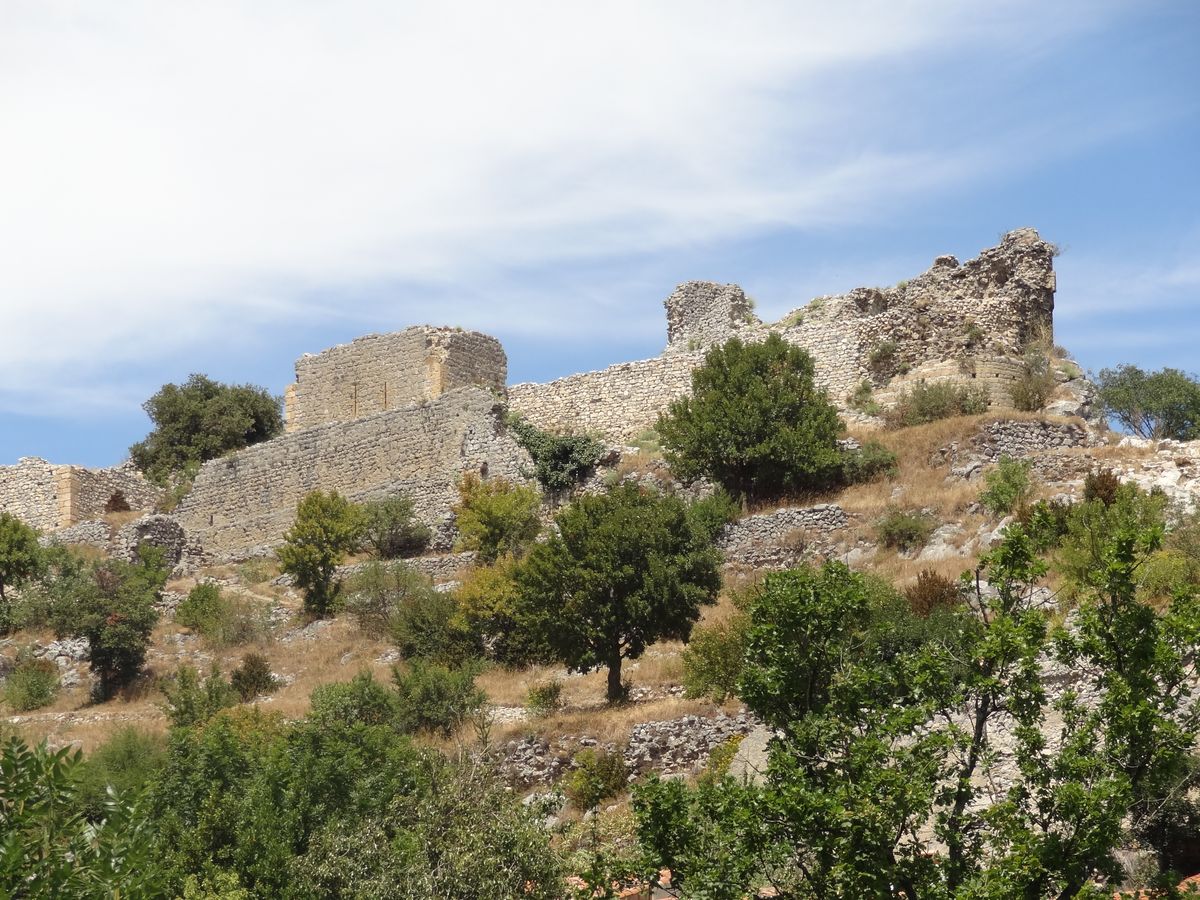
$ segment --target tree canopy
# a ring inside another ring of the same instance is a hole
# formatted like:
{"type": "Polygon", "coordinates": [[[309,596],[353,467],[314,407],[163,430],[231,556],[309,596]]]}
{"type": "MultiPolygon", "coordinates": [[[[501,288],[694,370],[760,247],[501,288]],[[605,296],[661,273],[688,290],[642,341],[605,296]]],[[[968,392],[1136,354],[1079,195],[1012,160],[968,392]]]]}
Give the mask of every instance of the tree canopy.
{"type": "Polygon", "coordinates": [[[719,585],[718,558],[711,541],[711,533],[678,497],[623,483],[604,494],[581,497],[556,517],[557,532],[543,543],[535,545],[516,573],[523,615],[543,633],[552,652],[575,671],[608,667],[607,697],[612,701],[622,697],[621,660],[640,656],[649,644],[662,639],[687,639],[703,605],[714,602],[719,585]]]}
{"type": "Polygon", "coordinates": [[[692,394],[675,400],[657,423],[668,463],[684,479],[702,476],[715,480],[738,498],[769,497],[822,487],[840,475],[843,458],[836,441],[843,427],[832,404],[814,382],[814,361],[808,353],[772,333],[765,341],[745,344],[737,337],[708,351],[704,363],[692,373],[692,394]]]}
{"type": "Polygon", "coordinates": [[[194,374],[182,385],[166,384],[142,405],[155,427],[147,437],[130,448],[131,457],[142,472],[158,483],[165,483],[176,473],[227,453],[277,436],[284,430],[280,400],[263,388],[252,385],[228,385],[217,382],[202,374],[194,374]]]}
{"type": "Polygon", "coordinates": [[[298,505],[295,522],[285,536],[284,544],[276,551],[283,571],[293,576],[305,595],[305,608],[310,614],[320,617],[329,615],[340,591],[340,584],[336,579],[336,569],[348,553],[358,548],[363,536],[364,516],[361,508],[335,491],[313,491],[304,497],[298,505]]]}
{"type": "Polygon", "coordinates": [[[40,550],[37,539],[37,533],[15,516],[8,513],[0,513],[0,634],[7,628],[7,590],[21,585],[38,572],[40,559],[40,550]]]}
{"type": "Polygon", "coordinates": [[[1200,438],[1200,384],[1196,378],[1176,369],[1166,368],[1156,372],[1147,372],[1133,365],[1102,369],[1097,378],[1099,398],[1107,413],[1122,426],[1140,437],[1154,439],[1194,440],[1200,438]]]}

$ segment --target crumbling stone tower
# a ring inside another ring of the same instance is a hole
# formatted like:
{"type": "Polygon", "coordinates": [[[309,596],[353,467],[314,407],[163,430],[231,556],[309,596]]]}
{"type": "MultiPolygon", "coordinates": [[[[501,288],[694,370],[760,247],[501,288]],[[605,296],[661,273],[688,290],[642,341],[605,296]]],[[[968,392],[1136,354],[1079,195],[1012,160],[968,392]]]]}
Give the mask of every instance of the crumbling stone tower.
{"type": "Polygon", "coordinates": [[[722,343],[742,330],[762,325],[753,310],[753,304],[738,285],[699,281],[689,281],[678,286],[664,302],[667,316],[668,343],[666,353],[703,351],[715,344],[722,343]]]}
{"type": "Polygon", "coordinates": [[[455,328],[419,326],[393,333],[369,335],[316,354],[306,354],[296,361],[296,382],[285,390],[286,431],[291,432],[329,423],[353,421],[410,404],[432,400],[456,388],[474,386],[505,396],[508,363],[500,342],[491,336],[455,328]]]}

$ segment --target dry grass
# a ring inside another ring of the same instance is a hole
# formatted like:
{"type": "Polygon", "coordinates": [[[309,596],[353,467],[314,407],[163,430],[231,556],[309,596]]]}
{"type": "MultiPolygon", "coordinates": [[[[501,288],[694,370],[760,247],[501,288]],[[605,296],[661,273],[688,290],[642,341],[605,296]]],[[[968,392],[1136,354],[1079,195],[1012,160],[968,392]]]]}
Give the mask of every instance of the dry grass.
{"type": "Polygon", "coordinates": [[[602,742],[622,743],[627,739],[633,725],[645,722],[676,719],[686,715],[711,715],[721,708],[707,700],[670,698],[645,702],[598,706],[591,709],[567,709],[531,722],[497,723],[492,730],[492,740],[505,741],[534,733],[551,742],[566,736],[588,735],[602,742]]]}
{"type": "Polygon", "coordinates": [[[107,524],[114,529],[119,528],[142,517],[146,513],[136,510],[123,510],[125,511],[107,512],[102,516],[102,520],[107,524]]]}

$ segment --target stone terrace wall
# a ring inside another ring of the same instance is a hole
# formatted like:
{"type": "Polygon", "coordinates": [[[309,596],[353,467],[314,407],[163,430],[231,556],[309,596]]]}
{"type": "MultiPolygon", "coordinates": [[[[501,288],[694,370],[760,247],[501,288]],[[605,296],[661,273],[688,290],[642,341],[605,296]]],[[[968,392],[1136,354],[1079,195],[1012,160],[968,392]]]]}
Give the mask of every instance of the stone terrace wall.
{"type": "Polygon", "coordinates": [[[898,383],[926,378],[984,384],[995,407],[1011,405],[1009,387],[1020,371],[1013,357],[1019,356],[1034,338],[1051,337],[1055,278],[1053,267],[1054,247],[1029,228],[1007,233],[999,245],[962,264],[952,256],[939,256],[927,272],[890,288],[860,288],[843,295],[818,298],[773,326],[759,323],[740,287],[703,282],[685,282],[666,300],[669,346],[664,356],[540,384],[522,384],[509,389],[513,407],[541,428],[562,431],[589,431],[613,441],[625,440],[652,424],[669,402],[690,389],[690,369],[701,360],[704,348],[733,336],[760,341],[772,330],[814,355],[818,381],[840,405],[864,379],[881,388],[896,378],[898,383]],[[886,359],[872,357],[885,344],[892,350],[886,359]]]}
{"type": "Polygon", "coordinates": [[[61,516],[58,501],[58,466],[36,457],[21,458],[15,466],[0,466],[0,511],[14,515],[28,525],[41,530],[50,530],[60,526],[61,516]]]}
{"type": "Polygon", "coordinates": [[[369,335],[316,354],[303,355],[296,363],[296,381],[284,395],[288,432],[339,421],[350,421],[434,398],[459,387],[478,386],[503,394],[507,375],[507,361],[502,346],[494,337],[459,329],[418,326],[394,333],[369,335]]]}
{"type": "Polygon", "coordinates": [[[545,430],[597,434],[614,441],[629,440],[654,424],[659,411],[666,408],[670,401],[691,391],[691,372],[703,358],[703,352],[678,352],[647,360],[619,364],[600,371],[573,375],[544,384],[524,383],[509,387],[509,405],[532,423],[545,430]]]}
{"type": "Polygon", "coordinates": [[[293,521],[297,504],[310,490],[336,490],[357,501],[405,493],[413,500],[417,516],[445,538],[452,503],[457,500],[457,482],[466,470],[521,481],[533,463],[507,434],[499,418],[502,408],[490,391],[462,387],[434,400],[386,412],[353,422],[329,424],[289,434],[205,464],[176,514],[191,539],[209,552],[228,557],[261,545],[279,542],[293,521]]]}
{"type": "Polygon", "coordinates": [[[67,527],[102,516],[109,501],[119,491],[132,510],[151,509],[157,502],[161,493],[159,489],[147,481],[128,463],[108,469],[89,469],[77,466],[55,465],[38,458],[22,458],[15,466],[0,466],[0,511],[11,513],[32,527],[45,531],[67,527]]]}

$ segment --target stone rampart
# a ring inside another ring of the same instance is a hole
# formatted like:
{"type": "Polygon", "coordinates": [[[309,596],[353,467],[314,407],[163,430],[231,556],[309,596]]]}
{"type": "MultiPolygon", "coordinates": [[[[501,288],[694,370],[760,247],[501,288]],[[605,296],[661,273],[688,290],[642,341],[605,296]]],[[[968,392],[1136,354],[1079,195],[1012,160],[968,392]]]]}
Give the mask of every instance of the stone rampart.
{"type": "Polygon", "coordinates": [[[316,354],[307,354],[296,361],[296,381],[284,394],[288,432],[333,422],[352,421],[434,398],[460,387],[479,386],[503,396],[507,374],[507,359],[499,342],[490,336],[460,329],[417,326],[396,333],[368,335],[316,354]]]}
{"type": "Polygon", "coordinates": [[[690,391],[690,370],[703,359],[703,350],[732,336],[759,341],[773,330],[814,356],[818,381],[839,405],[864,381],[891,391],[925,377],[986,386],[993,407],[1011,407],[1010,386],[1022,371],[1016,359],[1032,341],[1051,338],[1055,278],[1053,267],[1054,247],[1029,228],[1007,233],[1001,243],[962,265],[953,256],[940,256],[924,274],[890,288],[860,288],[843,295],[818,298],[771,326],[758,321],[740,287],[703,282],[685,282],[667,299],[668,349],[661,357],[567,377],[545,384],[521,384],[509,389],[511,406],[540,427],[555,431],[587,431],[619,443],[652,425],[671,400],[690,391]]]}
{"type": "Polygon", "coordinates": [[[432,527],[445,545],[459,479],[468,471],[522,482],[533,463],[506,432],[501,421],[502,406],[494,395],[480,388],[459,388],[427,402],[375,414],[353,422],[334,423],[291,433],[205,464],[176,513],[188,536],[213,554],[231,556],[252,547],[279,542],[293,521],[297,504],[310,490],[336,490],[356,501],[405,494],[413,500],[416,515],[432,527]]]}
{"type": "Polygon", "coordinates": [[[128,509],[145,510],[154,507],[161,494],[160,489],[150,483],[128,463],[106,469],[90,469],[78,466],[56,465],[35,457],[20,459],[15,466],[0,466],[0,511],[11,513],[32,527],[47,532],[101,517],[117,499],[128,509]]]}

